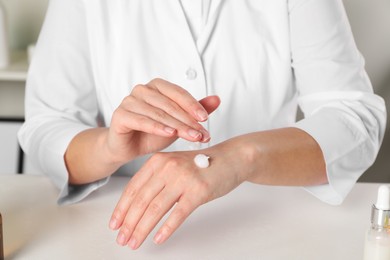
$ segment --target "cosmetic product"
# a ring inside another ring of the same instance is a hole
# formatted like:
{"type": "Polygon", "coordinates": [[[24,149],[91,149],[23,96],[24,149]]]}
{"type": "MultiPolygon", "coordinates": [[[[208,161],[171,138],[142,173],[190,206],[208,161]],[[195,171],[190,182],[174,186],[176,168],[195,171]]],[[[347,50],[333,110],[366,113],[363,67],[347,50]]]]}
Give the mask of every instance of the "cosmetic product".
{"type": "Polygon", "coordinates": [[[209,157],[203,154],[198,154],[194,157],[194,161],[197,167],[201,168],[205,168],[209,167],[209,157]]]}
{"type": "Polygon", "coordinates": [[[10,61],[9,54],[8,33],[7,26],[7,22],[6,11],[4,6],[0,0],[0,69],[2,69],[8,66],[9,66],[10,61]]]}
{"type": "Polygon", "coordinates": [[[381,185],[378,190],[378,194],[377,201],[372,207],[371,218],[371,226],[366,235],[364,253],[364,260],[390,260],[390,194],[390,186],[385,185],[381,185]]]}

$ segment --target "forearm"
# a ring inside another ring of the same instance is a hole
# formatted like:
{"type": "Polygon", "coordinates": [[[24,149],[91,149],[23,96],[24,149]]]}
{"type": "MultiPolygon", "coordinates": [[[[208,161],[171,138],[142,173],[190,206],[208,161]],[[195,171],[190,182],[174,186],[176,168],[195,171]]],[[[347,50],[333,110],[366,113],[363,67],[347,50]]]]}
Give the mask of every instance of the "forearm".
{"type": "Polygon", "coordinates": [[[323,155],[319,146],[313,138],[305,132],[296,128],[285,128],[253,133],[237,137],[229,141],[222,145],[223,153],[231,159],[227,160],[237,160],[234,165],[239,165],[240,169],[238,171],[242,180],[260,184],[275,185],[285,185],[298,186],[317,185],[327,183],[326,169],[323,155]]]}
{"type": "Polygon", "coordinates": [[[107,177],[117,170],[124,162],[122,162],[113,156],[108,150],[106,142],[108,132],[108,128],[94,128],[82,132],[75,136],[69,145],[64,157],[69,175],[69,182],[73,184],[83,184],[88,183],[107,177]]]}

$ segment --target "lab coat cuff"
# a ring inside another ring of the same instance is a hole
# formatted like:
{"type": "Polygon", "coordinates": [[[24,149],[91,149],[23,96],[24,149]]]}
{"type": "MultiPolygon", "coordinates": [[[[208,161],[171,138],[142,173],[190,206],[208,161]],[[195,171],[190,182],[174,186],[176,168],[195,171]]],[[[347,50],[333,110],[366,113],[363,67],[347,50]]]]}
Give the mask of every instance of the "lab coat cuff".
{"type": "Polygon", "coordinates": [[[365,150],[365,138],[355,132],[351,134],[352,128],[345,120],[335,120],[338,114],[330,109],[323,109],[312,116],[297,122],[294,126],[304,131],[314,138],[320,147],[322,151],[325,160],[328,184],[303,187],[316,197],[325,202],[332,205],[338,205],[342,203],[360,176],[366,168],[360,166],[350,160],[364,160],[364,156],[360,153],[365,150]]]}
{"type": "Polygon", "coordinates": [[[60,195],[57,202],[60,206],[72,204],[79,202],[84,199],[90,194],[94,191],[100,188],[109,182],[109,177],[105,178],[91,183],[80,185],[72,185],[68,183],[62,188],[60,195]]]}
{"type": "Polygon", "coordinates": [[[75,203],[81,200],[93,191],[104,185],[108,182],[108,178],[103,179],[89,184],[75,186],[69,184],[69,176],[64,157],[67,149],[71,141],[77,134],[90,128],[89,126],[76,123],[71,124],[67,123],[59,122],[57,124],[45,125],[41,126],[44,128],[53,128],[49,135],[46,135],[47,144],[43,142],[41,146],[39,159],[40,159],[43,172],[48,175],[52,182],[60,189],[60,193],[57,202],[60,205],[75,203]]]}

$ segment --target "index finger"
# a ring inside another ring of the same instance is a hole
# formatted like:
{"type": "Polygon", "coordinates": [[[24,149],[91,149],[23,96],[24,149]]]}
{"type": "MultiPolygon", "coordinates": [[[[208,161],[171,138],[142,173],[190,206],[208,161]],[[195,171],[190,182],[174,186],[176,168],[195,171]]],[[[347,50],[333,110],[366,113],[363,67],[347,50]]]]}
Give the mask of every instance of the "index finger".
{"type": "Polygon", "coordinates": [[[154,79],[148,84],[155,87],[160,92],[171,99],[181,107],[188,113],[194,116],[197,120],[202,122],[208,120],[208,114],[206,110],[188,91],[183,88],[179,86],[169,82],[162,79],[154,79]]]}
{"type": "Polygon", "coordinates": [[[115,230],[119,229],[122,225],[126,215],[133,200],[136,196],[142,187],[150,178],[151,174],[141,168],[131,179],[124,190],[114,210],[110,219],[109,224],[110,229],[115,230]]]}

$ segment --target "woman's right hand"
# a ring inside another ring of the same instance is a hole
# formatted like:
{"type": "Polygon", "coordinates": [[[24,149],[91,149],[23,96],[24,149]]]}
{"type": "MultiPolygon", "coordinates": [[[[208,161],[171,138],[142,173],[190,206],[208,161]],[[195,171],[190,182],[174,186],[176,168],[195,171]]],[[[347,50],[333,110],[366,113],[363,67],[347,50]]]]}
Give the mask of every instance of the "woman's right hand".
{"type": "Polygon", "coordinates": [[[209,114],[213,112],[219,105],[221,100],[216,96],[210,96],[198,101],[184,89],[167,81],[160,79],[155,79],[144,85],[138,85],[134,87],[130,95],[124,98],[121,104],[114,112],[108,134],[107,141],[107,147],[111,154],[119,161],[124,163],[138,156],[162,150],[171,144],[179,137],[192,142],[208,142],[210,139],[210,135],[206,129],[199,123],[207,120],[209,114]]]}

